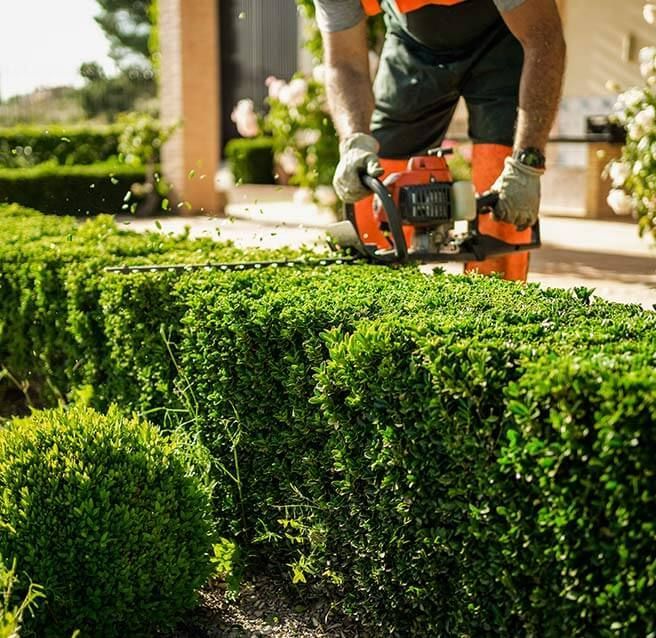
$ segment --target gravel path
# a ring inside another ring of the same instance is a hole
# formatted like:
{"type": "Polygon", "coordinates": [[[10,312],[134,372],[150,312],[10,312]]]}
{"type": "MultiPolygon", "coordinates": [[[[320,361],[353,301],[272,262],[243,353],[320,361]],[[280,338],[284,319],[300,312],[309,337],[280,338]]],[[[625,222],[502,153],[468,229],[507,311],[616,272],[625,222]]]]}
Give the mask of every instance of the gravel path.
{"type": "Polygon", "coordinates": [[[244,584],[235,602],[227,601],[220,585],[203,591],[201,607],[194,612],[186,625],[167,638],[373,638],[371,634],[367,633],[355,622],[337,611],[328,599],[296,594],[287,583],[263,575],[244,584]]]}

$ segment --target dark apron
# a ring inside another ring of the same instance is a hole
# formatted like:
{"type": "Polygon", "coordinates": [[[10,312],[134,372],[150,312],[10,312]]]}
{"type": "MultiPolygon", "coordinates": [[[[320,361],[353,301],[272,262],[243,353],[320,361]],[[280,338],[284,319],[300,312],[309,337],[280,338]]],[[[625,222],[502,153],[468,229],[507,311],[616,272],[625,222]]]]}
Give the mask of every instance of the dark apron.
{"type": "Polygon", "coordinates": [[[517,114],[519,87],[523,62],[523,49],[506,26],[492,0],[470,0],[454,6],[430,6],[402,15],[392,0],[382,0],[386,15],[387,34],[374,87],[376,106],[372,119],[372,132],[381,144],[381,157],[400,158],[419,153],[442,142],[460,97],[465,99],[469,113],[469,135],[475,143],[490,143],[512,145],[517,114]]]}

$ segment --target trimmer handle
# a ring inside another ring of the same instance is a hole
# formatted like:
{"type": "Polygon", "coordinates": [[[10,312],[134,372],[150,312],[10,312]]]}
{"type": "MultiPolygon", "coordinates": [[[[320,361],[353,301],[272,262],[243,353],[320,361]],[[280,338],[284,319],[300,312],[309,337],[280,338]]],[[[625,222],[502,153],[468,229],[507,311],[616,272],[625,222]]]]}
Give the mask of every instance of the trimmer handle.
{"type": "Polygon", "coordinates": [[[371,176],[364,170],[360,172],[360,178],[364,186],[378,197],[386,213],[390,231],[394,242],[396,257],[399,262],[406,262],[408,255],[408,249],[402,225],[402,220],[395,203],[389,191],[380,179],[371,176]]]}
{"type": "Polygon", "coordinates": [[[494,210],[499,200],[499,194],[494,191],[488,191],[476,198],[477,215],[492,213],[494,210]]]}

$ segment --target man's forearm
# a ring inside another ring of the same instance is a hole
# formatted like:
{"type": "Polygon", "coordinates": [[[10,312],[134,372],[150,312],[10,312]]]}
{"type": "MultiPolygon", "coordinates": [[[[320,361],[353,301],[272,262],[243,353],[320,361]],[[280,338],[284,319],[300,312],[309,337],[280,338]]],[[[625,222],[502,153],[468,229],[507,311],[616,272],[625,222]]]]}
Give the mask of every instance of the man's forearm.
{"type": "Polygon", "coordinates": [[[341,139],[358,132],[369,133],[371,116],[374,108],[374,99],[369,75],[360,72],[343,65],[328,67],[326,82],[329,106],[336,129],[341,139]]]}
{"type": "Polygon", "coordinates": [[[549,37],[545,37],[532,46],[525,48],[525,57],[520,89],[519,109],[515,145],[516,149],[532,147],[537,148],[544,152],[552,125],[556,116],[561,94],[566,52],[565,43],[560,39],[556,42],[550,41],[549,37]]]}

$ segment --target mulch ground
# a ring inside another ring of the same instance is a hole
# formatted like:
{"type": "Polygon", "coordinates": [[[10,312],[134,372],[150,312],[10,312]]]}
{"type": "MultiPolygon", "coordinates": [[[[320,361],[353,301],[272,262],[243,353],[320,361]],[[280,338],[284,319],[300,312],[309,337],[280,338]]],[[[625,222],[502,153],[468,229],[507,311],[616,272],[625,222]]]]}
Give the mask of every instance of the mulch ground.
{"type": "Polygon", "coordinates": [[[219,585],[202,591],[202,604],[184,625],[167,638],[261,638],[373,638],[372,634],[365,632],[356,622],[337,611],[336,606],[324,597],[313,596],[292,590],[286,582],[269,576],[261,576],[244,583],[235,601],[226,600],[224,589],[219,585]]]}

